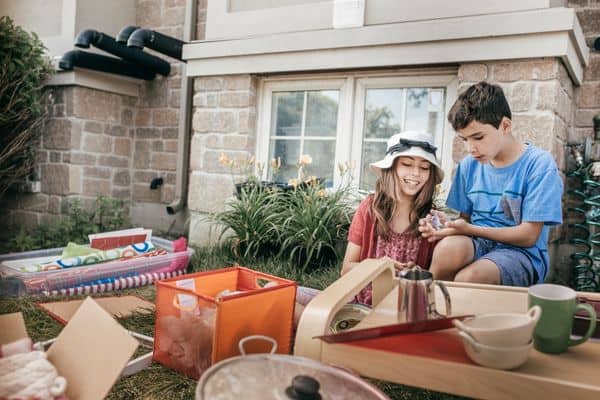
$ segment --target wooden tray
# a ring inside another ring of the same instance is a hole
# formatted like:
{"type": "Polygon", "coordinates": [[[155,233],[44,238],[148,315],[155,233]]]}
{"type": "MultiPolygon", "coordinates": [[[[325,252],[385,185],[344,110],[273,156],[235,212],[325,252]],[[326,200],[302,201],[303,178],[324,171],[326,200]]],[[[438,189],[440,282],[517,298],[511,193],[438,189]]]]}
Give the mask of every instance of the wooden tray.
{"type": "MultiPolygon", "coordinates": [[[[515,398],[520,399],[541,398],[545,400],[570,398],[585,399],[600,399],[600,341],[591,340],[560,355],[549,355],[532,350],[530,358],[523,366],[511,371],[496,370],[474,364],[466,355],[455,329],[411,335],[401,335],[344,344],[328,344],[311,337],[326,333],[329,322],[341,306],[371,280],[380,297],[374,299],[374,310],[355,328],[362,328],[399,322],[396,314],[397,294],[397,285],[393,277],[393,265],[383,260],[365,260],[361,265],[355,268],[316,297],[305,309],[297,331],[295,354],[353,369],[361,375],[419,387],[471,397],[495,399],[515,398]]],[[[501,312],[527,312],[527,289],[489,285],[467,284],[446,282],[452,301],[453,315],[501,312]]],[[[436,289],[437,303],[443,312],[444,303],[440,290],[436,289]]],[[[587,293],[580,294],[593,301],[600,300],[600,295],[587,293]]]]}

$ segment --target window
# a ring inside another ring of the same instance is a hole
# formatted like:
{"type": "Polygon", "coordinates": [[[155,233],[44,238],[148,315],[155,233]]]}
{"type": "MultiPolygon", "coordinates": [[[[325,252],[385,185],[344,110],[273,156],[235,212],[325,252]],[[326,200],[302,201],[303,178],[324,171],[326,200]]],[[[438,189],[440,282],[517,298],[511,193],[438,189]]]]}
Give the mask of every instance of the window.
{"type": "Polygon", "coordinates": [[[328,79],[265,79],[262,83],[258,135],[257,158],[266,161],[279,157],[281,161],[281,168],[277,171],[266,169],[263,178],[281,182],[297,177],[297,163],[302,154],[309,154],[313,160],[306,173],[323,179],[329,188],[339,184],[338,164],[351,160],[355,161],[354,182],[362,189],[373,190],[376,177],[369,169],[369,163],[381,159],[385,153],[387,139],[393,134],[406,130],[424,130],[433,133],[443,168],[449,172],[452,167],[451,151],[452,137],[443,133],[452,131],[445,119],[448,109],[456,95],[456,73],[447,74],[424,75],[409,74],[364,76],[360,74],[332,77],[328,79]]]}

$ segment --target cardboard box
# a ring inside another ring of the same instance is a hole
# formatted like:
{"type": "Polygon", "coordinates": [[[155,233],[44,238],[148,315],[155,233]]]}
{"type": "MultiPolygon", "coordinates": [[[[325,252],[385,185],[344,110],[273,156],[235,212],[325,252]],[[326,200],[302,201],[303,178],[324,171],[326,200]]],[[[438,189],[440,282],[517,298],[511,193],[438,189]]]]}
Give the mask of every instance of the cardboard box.
{"type": "MultiPolygon", "coordinates": [[[[101,307],[92,298],[88,297],[83,302],[53,343],[47,352],[48,360],[57,368],[59,375],[65,377],[67,381],[67,388],[66,395],[71,400],[96,400],[104,398],[119,377],[138,347],[138,342],[101,307]]],[[[0,345],[26,336],[26,330],[21,313],[0,315],[0,345]]]]}

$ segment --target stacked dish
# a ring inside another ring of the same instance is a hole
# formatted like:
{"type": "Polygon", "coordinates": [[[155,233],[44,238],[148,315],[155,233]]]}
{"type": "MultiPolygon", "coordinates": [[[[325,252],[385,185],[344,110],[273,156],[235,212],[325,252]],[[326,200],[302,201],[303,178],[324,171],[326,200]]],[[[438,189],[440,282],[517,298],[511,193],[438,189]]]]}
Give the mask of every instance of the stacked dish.
{"type": "Polygon", "coordinates": [[[525,314],[508,313],[484,314],[462,321],[456,320],[452,321],[458,329],[468,356],[475,362],[484,366],[499,369],[511,369],[516,368],[526,362],[533,345],[533,331],[541,315],[541,310],[540,306],[534,306],[525,314]]]}

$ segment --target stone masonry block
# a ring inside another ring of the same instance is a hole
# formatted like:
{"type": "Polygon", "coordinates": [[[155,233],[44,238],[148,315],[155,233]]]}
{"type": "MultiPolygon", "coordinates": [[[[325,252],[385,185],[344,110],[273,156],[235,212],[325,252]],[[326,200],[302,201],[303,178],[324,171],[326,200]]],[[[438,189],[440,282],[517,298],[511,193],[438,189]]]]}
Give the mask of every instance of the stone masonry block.
{"type": "Polygon", "coordinates": [[[133,164],[135,168],[146,169],[150,167],[150,161],[151,143],[148,141],[137,141],[134,147],[133,164]]]}
{"type": "Polygon", "coordinates": [[[584,70],[584,80],[587,81],[600,80],[600,52],[591,52],[589,55],[589,64],[584,70]]]}
{"type": "Polygon", "coordinates": [[[157,140],[152,142],[152,151],[155,152],[162,152],[164,147],[163,143],[161,140],[157,140]]]}
{"type": "Polygon", "coordinates": [[[85,133],[83,140],[83,150],[87,152],[96,153],[106,153],[112,150],[112,140],[110,137],[102,135],[85,133]]]}
{"type": "Polygon", "coordinates": [[[559,115],[565,122],[570,123],[573,115],[572,102],[567,93],[562,88],[561,84],[557,81],[553,81],[549,82],[542,82],[538,84],[536,88],[537,94],[536,96],[537,100],[536,108],[540,110],[547,110],[552,111],[559,115]]]}
{"type": "Polygon", "coordinates": [[[161,135],[163,139],[177,139],[179,134],[178,128],[162,128],[161,131],[162,131],[162,135],[161,135]]]}
{"type": "Polygon", "coordinates": [[[207,91],[218,91],[224,89],[224,78],[220,77],[202,77],[198,78],[195,78],[194,83],[194,92],[207,91]]]}
{"type": "Polygon", "coordinates": [[[48,197],[48,207],[47,209],[49,213],[56,214],[60,214],[61,210],[61,201],[62,197],[54,195],[48,197]]]}
{"type": "Polygon", "coordinates": [[[577,16],[583,32],[585,36],[586,35],[596,34],[600,33],[600,8],[595,8],[593,9],[589,8],[583,9],[577,10],[577,16]]]}
{"type": "Polygon", "coordinates": [[[93,133],[102,133],[103,131],[103,124],[93,121],[86,121],[83,127],[83,131],[93,133]]]}
{"type": "Polygon", "coordinates": [[[83,184],[83,189],[82,194],[87,195],[96,196],[101,195],[110,196],[111,192],[111,188],[110,181],[106,180],[98,179],[85,179],[84,177],[83,184]]]}
{"type": "Polygon", "coordinates": [[[219,132],[226,133],[233,132],[237,129],[236,116],[233,111],[214,111],[196,110],[193,117],[192,126],[194,131],[201,132],[219,132]]]}
{"type": "Polygon", "coordinates": [[[91,154],[80,152],[71,152],[69,162],[74,165],[95,165],[97,158],[97,156],[91,154]]]}
{"type": "Polygon", "coordinates": [[[251,101],[251,95],[247,92],[223,92],[219,94],[219,106],[226,108],[234,108],[245,107],[249,106],[251,101]]]}
{"type": "Polygon", "coordinates": [[[73,115],[85,119],[96,120],[104,122],[119,123],[120,119],[121,96],[97,90],[79,87],[75,87],[73,105],[73,115]]]}
{"type": "Polygon", "coordinates": [[[42,192],[46,194],[51,194],[64,195],[69,194],[70,189],[69,185],[70,171],[69,165],[65,164],[45,164],[41,166],[41,170],[42,192]]]}
{"type": "Polygon", "coordinates": [[[224,78],[224,89],[231,90],[249,90],[255,92],[257,84],[257,80],[255,76],[249,75],[229,75],[224,78]]]}
{"type": "Polygon", "coordinates": [[[150,110],[146,109],[138,109],[136,113],[135,124],[135,125],[139,127],[150,126],[151,120],[151,114],[150,110]]]}
{"type": "Polygon", "coordinates": [[[111,174],[111,168],[107,167],[89,167],[85,166],[87,167],[83,167],[83,174],[84,178],[95,178],[106,179],[110,178],[111,174]]]}
{"type": "Polygon", "coordinates": [[[50,153],[49,151],[49,161],[52,163],[60,163],[62,158],[60,152],[51,151],[50,153]]]}
{"type": "Polygon", "coordinates": [[[575,126],[580,127],[593,127],[593,116],[600,114],[600,108],[593,110],[584,110],[582,109],[576,110],[575,117],[575,126]]]}
{"type": "Polygon", "coordinates": [[[223,148],[230,150],[246,150],[248,151],[252,150],[253,144],[253,140],[251,136],[245,135],[223,135],[222,139],[223,143],[223,148]]]}
{"type": "Polygon", "coordinates": [[[544,149],[551,151],[552,149],[554,126],[556,116],[548,112],[546,113],[535,113],[513,114],[513,132],[519,139],[536,145],[544,149]]]}
{"type": "Polygon", "coordinates": [[[155,172],[143,171],[136,171],[133,176],[134,181],[137,183],[146,182],[149,184],[152,179],[156,177],[156,173],[155,172]]]}
{"type": "Polygon", "coordinates": [[[113,188],[111,192],[111,197],[119,199],[128,200],[131,198],[131,192],[129,188],[113,187],[113,188]]]}
{"type": "Polygon", "coordinates": [[[127,126],[132,126],[133,124],[133,110],[128,108],[127,109],[123,109],[121,113],[121,121],[122,125],[127,126]]]}
{"type": "Polygon", "coordinates": [[[168,103],[169,107],[173,108],[174,109],[179,109],[181,102],[181,91],[178,89],[174,90],[171,90],[169,94],[169,99],[168,103]]]}
{"type": "Polygon", "coordinates": [[[558,78],[559,61],[554,59],[544,59],[542,60],[538,60],[496,63],[491,65],[491,76],[494,81],[503,82],[509,82],[523,80],[546,80],[558,78]]]}
{"type": "Polygon", "coordinates": [[[256,112],[254,106],[246,110],[240,110],[238,117],[239,123],[238,132],[241,134],[249,134],[254,133],[257,121],[256,112]]]}
{"type": "Polygon", "coordinates": [[[64,150],[70,149],[71,142],[71,121],[64,119],[52,119],[47,122],[43,136],[43,144],[45,149],[64,150]]]}
{"type": "Polygon", "coordinates": [[[127,169],[125,170],[116,170],[113,177],[113,184],[117,186],[129,186],[131,182],[131,172],[127,169]]]}
{"type": "Polygon", "coordinates": [[[165,109],[157,109],[152,111],[152,118],[153,126],[159,127],[162,126],[178,126],[178,111],[173,109],[163,108],[165,109]]]}
{"type": "Polygon", "coordinates": [[[218,93],[203,92],[199,92],[194,95],[193,100],[193,105],[197,107],[212,108],[217,107],[218,93]]]}
{"type": "MultiPolygon", "coordinates": [[[[140,97],[140,107],[149,107],[154,108],[167,106],[168,90],[168,79],[159,75],[156,79],[150,82],[146,82],[141,86],[140,97]]],[[[160,56],[158,52],[156,54],[160,56]]]]}
{"type": "Polygon", "coordinates": [[[219,159],[223,153],[226,157],[235,161],[234,172],[238,173],[241,168],[242,172],[246,168],[247,162],[252,157],[249,152],[237,151],[218,151],[206,150],[202,156],[202,163],[201,170],[206,172],[217,173],[231,173],[231,167],[222,165],[219,159]]]}
{"type": "Polygon", "coordinates": [[[183,25],[184,21],[184,11],[185,11],[184,7],[175,7],[164,10],[162,21],[162,25],[167,26],[176,26],[183,25]]]}
{"type": "Polygon", "coordinates": [[[177,159],[176,154],[170,153],[153,153],[151,157],[151,161],[150,166],[152,169],[159,170],[170,170],[172,171],[176,169],[176,163],[177,159]]]}
{"type": "Polygon", "coordinates": [[[165,185],[160,189],[161,195],[161,202],[164,203],[171,203],[175,198],[175,187],[172,185],[165,185]]]}
{"type": "Polygon", "coordinates": [[[156,202],[156,203],[160,202],[161,194],[161,189],[156,190],[152,190],[149,188],[149,184],[133,184],[133,190],[132,197],[134,201],[143,201],[156,202]]]}
{"type": "Polygon", "coordinates": [[[190,170],[194,171],[198,171],[202,169],[202,154],[204,151],[204,139],[201,135],[193,135],[190,145],[190,170]]]}
{"type": "Polygon", "coordinates": [[[128,129],[126,127],[119,125],[106,125],[104,131],[107,135],[114,136],[118,136],[122,137],[123,136],[127,136],[128,129]]]}
{"type": "Polygon", "coordinates": [[[519,112],[528,111],[532,106],[533,84],[529,82],[516,82],[512,87],[510,96],[508,100],[511,108],[512,112],[519,112]]]}
{"type": "Polygon", "coordinates": [[[99,156],[98,159],[98,165],[105,166],[117,167],[124,168],[128,168],[129,166],[129,159],[127,158],[119,157],[111,155],[105,155],[103,156],[99,156]]]}
{"type": "Polygon", "coordinates": [[[584,82],[579,89],[577,95],[577,104],[579,108],[600,108],[600,80],[595,82],[584,82]]]}
{"type": "Polygon", "coordinates": [[[176,153],[178,148],[178,141],[176,140],[168,140],[164,141],[164,151],[169,152],[176,153]]]}
{"type": "Polygon", "coordinates": [[[135,131],[136,138],[141,139],[156,139],[160,138],[160,130],[157,128],[137,128],[135,131]]]}
{"type": "Polygon", "coordinates": [[[458,73],[458,77],[459,81],[464,82],[478,82],[482,81],[486,79],[488,75],[488,69],[487,65],[483,64],[462,64],[459,69],[458,73]]]}
{"type": "Polygon", "coordinates": [[[119,156],[130,157],[131,155],[131,139],[129,138],[115,138],[113,142],[113,152],[114,154],[119,156]]]}
{"type": "Polygon", "coordinates": [[[18,200],[19,208],[27,211],[46,212],[48,211],[48,200],[49,196],[45,194],[39,193],[33,194],[22,194],[18,200]]]}
{"type": "Polygon", "coordinates": [[[188,203],[190,210],[194,211],[209,212],[217,212],[223,210],[225,200],[231,196],[233,192],[233,184],[230,176],[224,175],[218,175],[203,173],[193,173],[190,178],[188,196],[188,203]]]}
{"type": "Polygon", "coordinates": [[[138,26],[149,27],[153,28],[162,26],[161,15],[161,11],[162,1],[158,0],[142,0],[136,2],[136,23],[138,26]]]}

